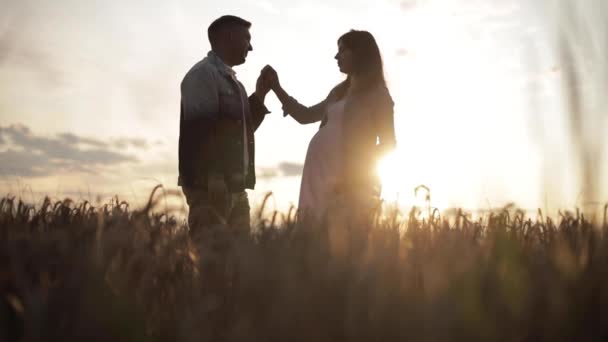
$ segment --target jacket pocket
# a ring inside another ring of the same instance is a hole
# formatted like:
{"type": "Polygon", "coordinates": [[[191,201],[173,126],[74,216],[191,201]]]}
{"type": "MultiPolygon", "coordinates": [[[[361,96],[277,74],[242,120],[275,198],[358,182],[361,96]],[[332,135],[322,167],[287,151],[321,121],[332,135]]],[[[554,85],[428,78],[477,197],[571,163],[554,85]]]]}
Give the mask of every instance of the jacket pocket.
{"type": "Polygon", "coordinates": [[[240,93],[231,89],[227,89],[219,92],[219,97],[220,117],[226,119],[239,120],[243,120],[243,102],[242,104],[240,93]]]}

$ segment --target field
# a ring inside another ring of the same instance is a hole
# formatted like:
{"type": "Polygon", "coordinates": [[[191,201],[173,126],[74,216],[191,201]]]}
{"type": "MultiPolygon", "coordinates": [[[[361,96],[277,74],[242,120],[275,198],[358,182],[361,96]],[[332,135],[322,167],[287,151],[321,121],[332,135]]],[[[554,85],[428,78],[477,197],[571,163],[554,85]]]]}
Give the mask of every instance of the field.
{"type": "Polygon", "coordinates": [[[608,339],[608,249],[606,205],[598,219],[590,220],[578,212],[564,213],[555,221],[540,213],[528,219],[522,211],[509,207],[475,220],[461,211],[442,217],[437,213],[423,219],[419,207],[406,214],[392,212],[372,227],[360,228],[338,238],[323,227],[309,227],[286,216],[280,225],[276,219],[258,217],[251,236],[234,235],[228,227],[218,227],[199,240],[190,239],[181,222],[162,210],[158,194],[151,194],[149,205],[136,211],[117,199],[101,207],[64,200],[34,208],[6,196],[0,202],[0,341],[144,341],[385,341],[408,340],[431,341],[586,341],[608,339]]]}

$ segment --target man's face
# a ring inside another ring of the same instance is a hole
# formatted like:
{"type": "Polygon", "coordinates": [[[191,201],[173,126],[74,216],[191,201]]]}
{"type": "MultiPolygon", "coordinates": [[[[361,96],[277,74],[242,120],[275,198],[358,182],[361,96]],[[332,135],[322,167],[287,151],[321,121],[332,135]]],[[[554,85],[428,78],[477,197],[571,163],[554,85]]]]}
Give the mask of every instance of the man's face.
{"type": "Polygon", "coordinates": [[[252,51],[251,40],[251,35],[248,28],[242,26],[238,26],[233,29],[230,35],[230,49],[232,57],[232,61],[233,65],[240,65],[245,63],[248,52],[252,51]]]}

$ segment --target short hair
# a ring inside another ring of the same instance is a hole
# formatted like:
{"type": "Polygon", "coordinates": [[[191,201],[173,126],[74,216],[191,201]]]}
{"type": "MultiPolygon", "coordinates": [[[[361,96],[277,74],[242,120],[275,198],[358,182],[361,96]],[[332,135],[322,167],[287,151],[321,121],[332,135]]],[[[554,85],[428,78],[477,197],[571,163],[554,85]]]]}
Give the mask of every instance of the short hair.
{"type": "Polygon", "coordinates": [[[217,44],[218,38],[218,33],[223,29],[236,26],[241,26],[246,28],[250,28],[252,26],[251,22],[239,17],[231,15],[224,15],[213,21],[208,28],[207,32],[209,41],[212,47],[217,44]]]}

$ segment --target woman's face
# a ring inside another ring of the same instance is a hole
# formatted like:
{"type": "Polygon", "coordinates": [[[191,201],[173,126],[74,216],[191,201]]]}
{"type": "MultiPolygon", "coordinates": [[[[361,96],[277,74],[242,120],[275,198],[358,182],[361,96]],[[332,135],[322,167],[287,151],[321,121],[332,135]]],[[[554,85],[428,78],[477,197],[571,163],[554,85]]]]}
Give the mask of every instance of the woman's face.
{"type": "Polygon", "coordinates": [[[342,73],[349,74],[353,73],[353,59],[352,50],[348,49],[342,42],[338,42],[338,52],[335,57],[338,63],[339,69],[342,73]]]}

